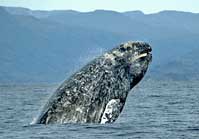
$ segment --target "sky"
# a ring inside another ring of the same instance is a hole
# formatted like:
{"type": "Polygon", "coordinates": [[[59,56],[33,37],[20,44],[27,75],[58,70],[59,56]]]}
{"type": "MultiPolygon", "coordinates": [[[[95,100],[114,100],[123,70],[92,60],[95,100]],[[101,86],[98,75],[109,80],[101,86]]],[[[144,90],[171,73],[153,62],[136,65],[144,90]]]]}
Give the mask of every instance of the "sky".
{"type": "Polygon", "coordinates": [[[112,10],[120,12],[129,11],[140,10],[144,12],[145,13],[153,13],[158,12],[164,10],[170,10],[185,11],[190,12],[199,13],[199,0],[0,0],[0,6],[4,6],[25,7],[34,10],[75,10],[83,12],[92,11],[97,9],[112,10]]]}

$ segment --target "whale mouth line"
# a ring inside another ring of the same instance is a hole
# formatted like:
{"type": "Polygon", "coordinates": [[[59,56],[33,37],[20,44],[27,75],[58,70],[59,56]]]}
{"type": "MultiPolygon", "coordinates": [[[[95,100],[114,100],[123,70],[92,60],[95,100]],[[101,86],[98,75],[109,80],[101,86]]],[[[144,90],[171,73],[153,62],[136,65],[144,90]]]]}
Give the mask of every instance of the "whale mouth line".
{"type": "Polygon", "coordinates": [[[141,54],[136,56],[131,59],[131,62],[133,62],[137,60],[138,59],[145,57],[147,57],[149,53],[143,53],[141,54]]]}
{"type": "Polygon", "coordinates": [[[134,56],[131,60],[131,62],[133,62],[141,58],[142,58],[152,55],[151,52],[152,52],[152,48],[150,47],[147,48],[138,54],[134,55],[134,56]]]}
{"type": "Polygon", "coordinates": [[[134,58],[138,59],[144,57],[145,57],[149,54],[147,53],[143,53],[134,58]]]}

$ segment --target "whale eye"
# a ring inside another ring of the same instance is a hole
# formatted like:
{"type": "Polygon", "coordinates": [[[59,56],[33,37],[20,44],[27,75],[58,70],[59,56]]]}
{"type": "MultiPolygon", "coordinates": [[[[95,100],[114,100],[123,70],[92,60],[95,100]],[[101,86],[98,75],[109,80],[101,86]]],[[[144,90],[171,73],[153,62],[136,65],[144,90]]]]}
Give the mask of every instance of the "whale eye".
{"type": "Polygon", "coordinates": [[[131,49],[131,47],[127,47],[127,51],[130,51],[131,49]]]}
{"type": "Polygon", "coordinates": [[[120,50],[122,52],[124,52],[126,49],[123,47],[121,47],[120,50]]]}

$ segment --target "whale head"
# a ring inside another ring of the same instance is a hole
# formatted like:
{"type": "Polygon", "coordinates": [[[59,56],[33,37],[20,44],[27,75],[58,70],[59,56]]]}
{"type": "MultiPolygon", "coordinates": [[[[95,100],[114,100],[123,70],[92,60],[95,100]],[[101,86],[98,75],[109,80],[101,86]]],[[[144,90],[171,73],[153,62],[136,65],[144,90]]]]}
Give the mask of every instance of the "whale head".
{"type": "Polygon", "coordinates": [[[105,54],[105,57],[111,61],[114,68],[115,69],[124,70],[125,72],[124,76],[128,76],[130,84],[130,89],[131,89],[142,79],[146,72],[148,68],[149,63],[152,61],[152,56],[151,52],[152,50],[151,46],[147,43],[143,42],[135,42],[129,41],[131,42],[124,43],[120,45],[120,46],[113,49],[109,52],[105,54]]]}

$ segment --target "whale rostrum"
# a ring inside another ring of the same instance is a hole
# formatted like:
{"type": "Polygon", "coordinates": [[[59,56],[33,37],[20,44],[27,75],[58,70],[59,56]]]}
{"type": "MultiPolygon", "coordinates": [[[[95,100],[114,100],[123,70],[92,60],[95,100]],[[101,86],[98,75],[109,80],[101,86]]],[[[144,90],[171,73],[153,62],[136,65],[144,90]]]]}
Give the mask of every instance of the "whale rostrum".
{"type": "Polygon", "coordinates": [[[133,87],[142,79],[145,74],[152,59],[151,49],[150,45],[144,42],[138,42],[128,41],[130,42],[123,43],[93,60],[82,68],[82,69],[75,73],[60,85],[60,86],[50,98],[40,114],[37,119],[35,123],[40,124],[50,124],[57,123],[55,124],[70,123],[111,123],[115,121],[119,116],[125,104],[126,99],[128,94],[133,87]]]}

